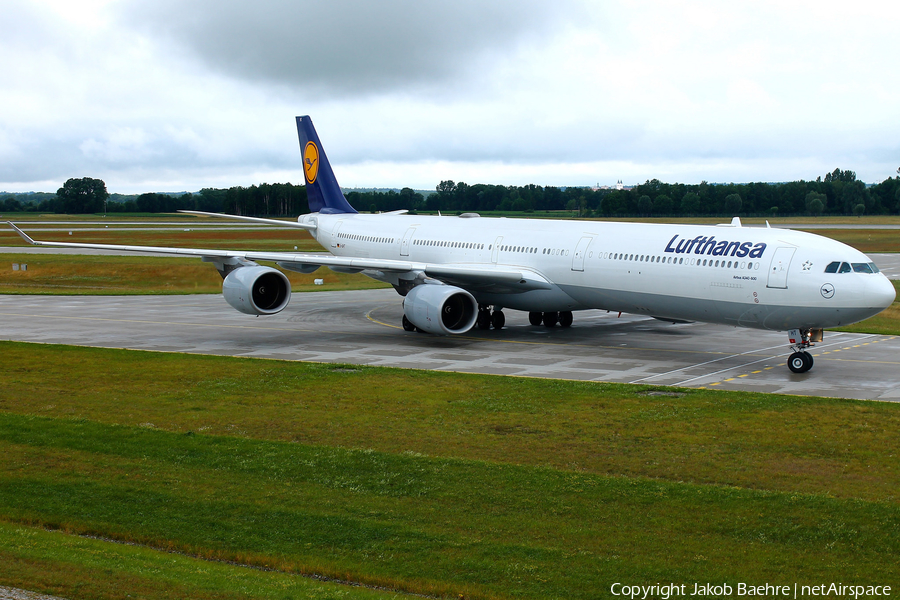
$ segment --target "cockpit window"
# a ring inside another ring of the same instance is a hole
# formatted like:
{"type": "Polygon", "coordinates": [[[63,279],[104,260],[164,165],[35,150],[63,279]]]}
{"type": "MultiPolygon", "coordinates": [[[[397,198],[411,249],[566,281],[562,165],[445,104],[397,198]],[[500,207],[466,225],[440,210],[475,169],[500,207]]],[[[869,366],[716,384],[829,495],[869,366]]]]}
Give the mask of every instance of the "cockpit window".
{"type": "Polygon", "coordinates": [[[826,266],[824,272],[827,273],[848,273],[852,272],[861,273],[867,273],[872,274],[881,272],[874,263],[850,263],[837,261],[833,261],[826,266]]]}

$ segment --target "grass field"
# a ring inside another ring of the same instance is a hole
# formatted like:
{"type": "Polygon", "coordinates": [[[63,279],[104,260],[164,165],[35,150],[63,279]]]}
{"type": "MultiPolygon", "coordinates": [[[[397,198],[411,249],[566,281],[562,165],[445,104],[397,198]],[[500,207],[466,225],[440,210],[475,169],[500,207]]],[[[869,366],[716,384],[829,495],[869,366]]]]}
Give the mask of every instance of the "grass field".
{"type": "Polygon", "coordinates": [[[814,583],[837,581],[900,586],[900,564],[890,558],[900,553],[900,406],[890,403],[467,375],[362,367],[8,343],[0,345],[0,584],[59,593],[71,598],[172,597],[171,584],[179,597],[217,598],[388,597],[384,592],[301,579],[297,574],[312,574],[433,596],[477,598],[607,598],[611,583],[703,582],[814,583]],[[275,570],[256,572],[239,564],[275,570]]]}
{"type": "Polygon", "coordinates": [[[900,231],[896,230],[876,229],[818,229],[814,230],[806,230],[812,233],[840,241],[865,253],[891,253],[900,252],[900,231]]]}

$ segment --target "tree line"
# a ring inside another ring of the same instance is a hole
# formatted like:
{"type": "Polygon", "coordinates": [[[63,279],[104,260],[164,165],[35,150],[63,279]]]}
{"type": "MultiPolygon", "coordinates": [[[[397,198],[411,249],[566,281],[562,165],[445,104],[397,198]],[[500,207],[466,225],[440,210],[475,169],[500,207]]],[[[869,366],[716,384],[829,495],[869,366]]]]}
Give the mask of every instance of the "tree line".
{"type": "MultiPolygon", "coordinates": [[[[478,212],[513,211],[521,212],[570,211],[586,217],[786,215],[875,215],[900,214],[900,176],[887,179],[877,185],[867,186],[850,170],[837,169],[815,180],[780,183],[712,184],[670,184],[654,179],[628,189],[539,186],[509,186],[443,181],[427,196],[407,187],[398,191],[348,191],[347,200],[359,211],[384,212],[404,209],[409,211],[478,212]]],[[[205,188],[196,193],[172,194],[148,193],[122,199],[110,196],[102,179],[72,178],[54,194],[35,194],[29,203],[14,195],[0,198],[0,211],[12,212],[25,210],[62,213],[165,213],[180,210],[196,210],[256,216],[295,216],[308,212],[306,187],[289,183],[231,187],[226,189],[205,188]]]]}
{"type": "Polygon", "coordinates": [[[0,195],[0,212],[38,212],[66,214],[117,213],[169,213],[181,210],[194,210],[249,215],[294,216],[308,211],[305,187],[288,183],[282,184],[264,184],[247,187],[237,186],[225,189],[205,188],[196,193],[169,194],[165,193],[146,193],[132,196],[110,195],[103,180],[86,177],[69,179],[55,194],[40,193],[34,194],[0,195]]]}
{"type": "Polygon", "coordinates": [[[874,186],[867,186],[856,178],[856,172],[836,170],[814,180],[782,183],[710,184],[670,184],[654,179],[628,189],[567,188],[528,186],[471,185],[444,180],[437,187],[436,192],[424,200],[426,210],[457,211],[576,211],[583,217],[685,216],[740,215],[875,215],[900,213],[900,177],[890,178],[874,186]]]}

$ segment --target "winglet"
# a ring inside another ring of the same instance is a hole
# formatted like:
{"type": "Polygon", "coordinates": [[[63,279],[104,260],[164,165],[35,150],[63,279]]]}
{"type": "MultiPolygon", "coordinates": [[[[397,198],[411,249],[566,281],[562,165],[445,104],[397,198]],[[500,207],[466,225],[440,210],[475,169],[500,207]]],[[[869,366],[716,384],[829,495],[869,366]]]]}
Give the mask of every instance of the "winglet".
{"type": "Polygon", "coordinates": [[[41,245],[37,242],[25,233],[14,224],[11,222],[7,222],[9,226],[13,228],[26,242],[32,245],[41,245]]]}

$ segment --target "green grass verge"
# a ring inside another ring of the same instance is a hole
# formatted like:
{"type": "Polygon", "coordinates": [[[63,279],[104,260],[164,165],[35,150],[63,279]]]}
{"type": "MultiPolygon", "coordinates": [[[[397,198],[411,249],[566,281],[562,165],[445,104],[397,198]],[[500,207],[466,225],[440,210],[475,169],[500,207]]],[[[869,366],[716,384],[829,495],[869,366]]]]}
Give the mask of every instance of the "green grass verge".
{"type": "Polygon", "coordinates": [[[820,495],[763,491],[562,471],[553,469],[202,435],[189,435],[74,420],[0,415],[0,442],[14,474],[0,477],[0,514],[4,520],[62,528],[294,573],[317,573],[431,595],[533,598],[593,598],[615,581],[701,580],[766,582],[785,577],[816,581],[823,579],[897,581],[900,567],[883,559],[900,549],[900,507],[893,503],[838,499],[820,495]]]}
{"type": "Polygon", "coordinates": [[[61,531],[48,531],[38,528],[0,522],[0,584],[73,599],[109,600],[129,598],[168,600],[172,598],[191,598],[197,600],[213,600],[272,599],[370,600],[396,598],[397,594],[325,582],[282,572],[248,568],[221,562],[198,559],[150,548],[79,536],[61,531]]]}
{"type": "Polygon", "coordinates": [[[893,229],[811,229],[806,232],[830,238],[848,245],[865,253],[893,253],[900,252],[900,231],[893,229]]]}
{"type": "MultiPolygon", "coordinates": [[[[90,534],[293,573],[316,573],[426,594],[478,598],[592,598],[606,595],[612,582],[707,581],[783,582],[864,581],[888,585],[900,583],[900,565],[888,558],[900,552],[900,438],[900,406],[893,404],[702,390],[667,390],[653,387],[555,381],[13,343],[0,343],[0,520],[90,534]]],[[[19,579],[21,588],[57,563],[77,562],[74,551],[40,559],[45,567],[19,579]]],[[[162,568],[160,576],[183,582],[162,568]]]]}

